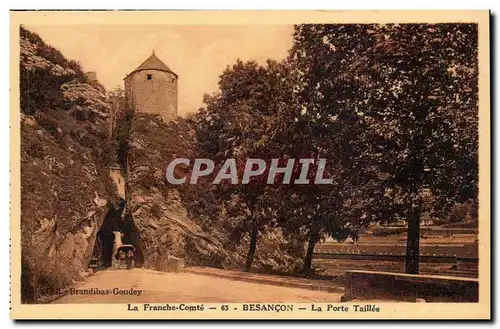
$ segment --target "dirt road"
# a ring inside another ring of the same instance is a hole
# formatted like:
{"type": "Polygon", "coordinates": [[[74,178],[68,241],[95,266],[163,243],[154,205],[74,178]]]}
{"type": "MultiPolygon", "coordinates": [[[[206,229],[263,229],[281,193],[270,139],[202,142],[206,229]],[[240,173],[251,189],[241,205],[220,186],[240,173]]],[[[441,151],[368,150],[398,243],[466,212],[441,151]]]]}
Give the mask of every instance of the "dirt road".
{"type": "Polygon", "coordinates": [[[131,270],[107,270],[99,272],[88,278],[67,295],[58,299],[53,303],[123,303],[170,302],[174,303],[181,302],[211,302],[215,303],[230,302],[339,302],[341,294],[318,291],[245,282],[188,273],[167,273],[144,269],[133,269],[131,270]]]}

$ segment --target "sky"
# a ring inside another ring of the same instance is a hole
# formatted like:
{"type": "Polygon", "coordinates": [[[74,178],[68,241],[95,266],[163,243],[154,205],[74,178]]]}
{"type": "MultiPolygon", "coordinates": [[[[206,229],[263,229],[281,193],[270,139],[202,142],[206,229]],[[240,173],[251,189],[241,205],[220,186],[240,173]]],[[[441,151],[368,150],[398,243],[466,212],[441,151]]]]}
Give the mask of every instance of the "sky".
{"type": "Polygon", "coordinates": [[[202,106],[203,94],[216,92],[219,77],[227,65],[232,65],[239,58],[243,60],[254,60],[263,64],[268,58],[278,60],[285,58],[292,44],[293,25],[215,25],[197,26],[167,25],[163,26],[111,25],[98,26],[94,25],[43,25],[35,26],[25,25],[26,28],[40,35],[44,41],[60,50],[66,58],[80,61],[85,71],[95,71],[98,79],[109,91],[119,86],[123,89],[123,78],[150,56],[153,50],[157,56],[179,76],[178,87],[178,112],[181,116],[195,111],[202,106]]]}

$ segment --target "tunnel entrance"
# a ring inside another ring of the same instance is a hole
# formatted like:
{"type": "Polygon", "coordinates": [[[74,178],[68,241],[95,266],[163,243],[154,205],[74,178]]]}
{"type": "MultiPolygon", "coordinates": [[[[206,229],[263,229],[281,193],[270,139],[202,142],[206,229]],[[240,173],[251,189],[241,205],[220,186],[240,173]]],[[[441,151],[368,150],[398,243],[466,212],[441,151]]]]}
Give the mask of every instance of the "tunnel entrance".
{"type": "Polygon", "coordinates": [[[89,266],[96,268],[103,268],[110,267],[112,263],[113,248],[115,237],[113,233],[114,230],[119,230],[121,219],[122,208],[117,209],[110,201],[108,204],[108,209],[103,222],[97,234],[94,247],[93,252],[89,266]]]}
{"type": "Polygon", "coordinates": [[[110,267],[112,264],[112,255],[113,251],[114,237],[113,233],[105,230],[100,230],[97,235],[96,242],[98,246],[97,255],[98,263],[99,267],[110,267]]]}
{"type": "Polygon", "coordinates": [[[100,269],[111,267],[113,263],[113,256],[115,240],[115,236],[114,232],[120,232],[121,240],[121,244],[132,244],[135,248],[134,259],[135,267],[142,267],[144,263],[144,257],[141,249],[142,245],[140,239],[139,233],[136,227],[131,214],[127,212],[123,216],[124,208],[124,200],[122,200],[123,203],[121,207],[115,207],[110,201],[108,204],[108,210],[101,226],[97,234],[92,256],[89,265],[89,267],[100,269]]]}

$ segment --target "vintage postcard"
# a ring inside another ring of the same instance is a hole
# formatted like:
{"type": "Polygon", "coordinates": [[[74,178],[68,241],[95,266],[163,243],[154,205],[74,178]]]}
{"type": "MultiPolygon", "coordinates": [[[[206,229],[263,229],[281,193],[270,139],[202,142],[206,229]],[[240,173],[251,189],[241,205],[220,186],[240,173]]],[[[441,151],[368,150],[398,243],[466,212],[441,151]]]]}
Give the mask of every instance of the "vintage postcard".
{"type": "Polygon", "coordinates": [[[11,11],[11,317],[15,319],[491,319],[490,234],[490,104],[489,11],[11,11]]]}

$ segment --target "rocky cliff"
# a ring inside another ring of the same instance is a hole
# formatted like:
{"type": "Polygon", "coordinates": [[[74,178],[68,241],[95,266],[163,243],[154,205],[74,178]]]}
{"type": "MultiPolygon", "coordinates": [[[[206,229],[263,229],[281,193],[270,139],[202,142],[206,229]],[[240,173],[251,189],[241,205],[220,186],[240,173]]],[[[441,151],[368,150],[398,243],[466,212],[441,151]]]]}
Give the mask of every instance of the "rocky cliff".
{"type": "Polygon", "coordinates": [[[52,293],[54,288],[62,288],[85,275],[98,228],[104,218],[107,201],[115,195],[105,169],[109,158],[111,146],[108,141],[106,123],[109,107],[104,89],[96,82],[88,82],[78,63],[66,59],[55,49],[47,45],[35,34],[21,28],[20,53],[21,132],[21,223],[22,245],[22,298],[25,303],[52,293]]]}
{"type": "Polygon", "coordinates": [[[165,125],[159,116],[136,113],[132,121],[129,142],[127,173],[127,187],[129,203],[135,224],[139,232],[141,243],[140,247],[144,255],[145,266],[161,270],[166,269],[168,256],[185,257],[188,264],[198,264],[207,263],[219,265],[231,261],[233,257],[225,251],[220,237],[210,235],[203,231],[196,219],[190,218],[179,189],[167,186],[165,179],[165,167],[173,157],[193,157],[192,148],[194,137],[194,132],[183,118],[165,125]]]}

